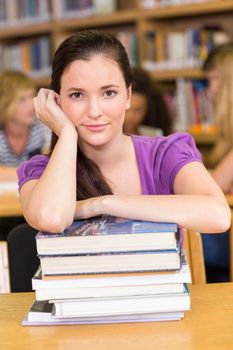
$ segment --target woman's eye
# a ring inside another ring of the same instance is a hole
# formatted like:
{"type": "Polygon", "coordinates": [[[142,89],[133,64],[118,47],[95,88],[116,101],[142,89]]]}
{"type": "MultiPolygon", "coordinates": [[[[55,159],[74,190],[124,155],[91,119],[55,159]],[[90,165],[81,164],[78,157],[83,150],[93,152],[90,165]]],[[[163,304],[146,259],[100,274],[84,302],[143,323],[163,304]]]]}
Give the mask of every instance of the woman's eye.
{"type": "Polygon", "coordinates": [[[75,92],[71,94],[70,97],[74,99],[80,99],[82,97],[82,93],[78,92],[75,92]]]}
{"type": "Polygon", "coordinates": [[[112,97],[116,95],[116,92],[112,90],[107,90],[106,92],[105,90],[104,96],[108,97],[112,97]]]}

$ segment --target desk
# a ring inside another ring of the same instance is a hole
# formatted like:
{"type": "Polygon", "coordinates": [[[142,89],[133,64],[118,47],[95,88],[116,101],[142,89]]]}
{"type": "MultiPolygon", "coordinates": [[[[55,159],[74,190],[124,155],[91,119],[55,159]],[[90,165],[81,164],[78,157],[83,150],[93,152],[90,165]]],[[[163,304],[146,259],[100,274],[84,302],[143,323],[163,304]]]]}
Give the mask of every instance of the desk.
{"type": "Polygon", "coordinates": [[[174,350],[175,347],[178,350],[230,350],[233,346],[233,283],[222,283],[220,284],[192,285],[190,288],[191,294],[191,303],[192,311],[185,312],[185,318],[181,321],[176,321],[153,323],[102,325],[60,326],[51,326],[25,327],[21,326],[21,322],[32,303],[34,298],[34,293],[20,293],[0,295],[0,337],[1,349],[6,350],[48,350],[58,349],[99,350],[150,350],[174,350]]]}
{"type": "Polygon", "coordinates": [[[233,281],[233,194],[227,194],[225,195],[228,203],[231,209],[231,220],[230,237],[230,280],[233,281]]]}
{"type": "Polygon", "coordinates": [[[20,205],[19,198],[17,195],[13,194],[5,194],[0,196],[0,217],[12,217],[19,216],[23,215],[22,212],[20,205]]]}

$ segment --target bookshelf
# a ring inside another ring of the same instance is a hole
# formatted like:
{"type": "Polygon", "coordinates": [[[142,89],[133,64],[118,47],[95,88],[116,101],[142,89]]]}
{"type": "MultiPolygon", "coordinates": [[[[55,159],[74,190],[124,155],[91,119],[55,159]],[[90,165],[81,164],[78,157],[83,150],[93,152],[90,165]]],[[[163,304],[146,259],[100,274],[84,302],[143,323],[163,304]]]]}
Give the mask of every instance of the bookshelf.
{"type": "MultiPolygon", "coordinates": [[[[95,28],[112,31],[114,33],[130,33],[134,35],[137,40],[137,57],[133,59],[133,62],[143,66],[145,59],[145,34],[149,31],[177,31],[184,31],[188,28],[193,28],[196,30],[200,25],[213,26],[220,25],[228,35],[233,36],[232,20],[233,8],[233,0],[219,0],[187,1],[183,4],[174,4],[175,1],[166,1],[167,5],[159,6],[157,5],[150,8],[144,8],[145,0],[131,0],[127,1],[121,0],[110,1],[105,2],[112,6],[107,13],[102,12],[92,5],[97,4],[97,0],[82,2],[86,4],[87,8],[82,9],[80,13],[76,11],[65,12],[62,5],[66,0],[45,0],[34,2],[40,4],[38,20],[31,8],[31,12],[25,8],[26,4],[33,2],[13,0],[10,2],[5,0],[5,9],[8,17],[4,18],[2,10],[0,13],[0,56],[2,56],[4,51],[4,47],[8,48],[15,44],[17,52],[17,46],[26,41],[33,42],[37,40],[41,37],[47,38],[48,42],[50,59],[58,44],[69,35],[79,30],[90,28],[95,28]],[[24,9],[19,11],[18,5],[24,9]],[[17,12],[21,16],[18,20],[17,16],[17,12]],[[11,6],[7,5],[11,2],[11,6]]],[[[176,79],[181,77],[185,79],[196,80],[205,78],[199,66],[188,66],[182,65],[175,68],[163,69],[151,69],[150,74],[157,81],[166,87],[166,84],[175,85],[176,79]]],[[[38,87],[48,85],[50,76],[49,67],[45,67],[32,75],[38,87]]],[[[0,69],[9,68],[10,62],[8,58],[10,54],[7,49],[5,60],[8,66],[4,68],[4,63],[0,65],[0,69]]],[[[31,73],[33,59],[29,57],[27,67],[27,73],[31,73]]],[[[48,56],[43,58],[47,65],[50,63],[48,56]]],[[[17,59],[16,69],[20,67],[17,59]]],[[[19,56],[24,54],[18,52],[19,56]]],[[[154,1],[149,1],[150,5],[154,1]]],[[[214,142],[214,137],[210,137],[214,142]]]]}

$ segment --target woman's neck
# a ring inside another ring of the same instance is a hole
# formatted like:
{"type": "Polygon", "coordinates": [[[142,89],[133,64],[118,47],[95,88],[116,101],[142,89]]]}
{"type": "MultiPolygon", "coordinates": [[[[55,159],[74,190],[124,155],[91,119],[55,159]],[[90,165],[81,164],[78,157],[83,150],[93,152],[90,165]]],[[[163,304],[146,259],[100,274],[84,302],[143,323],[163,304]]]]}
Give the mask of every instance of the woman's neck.
{"type": "Polygon", "coordinates": [[[120,133],[110,142],[100,147],[92,147],[88,145],[80,145],[81,150],[87,157],[95,162],[101,170],[106,170],[114,168],[115,165],[126,158],[128,153],[127,151],[129,148],[129,144],[132,143],[131,137],[120,133]]]}

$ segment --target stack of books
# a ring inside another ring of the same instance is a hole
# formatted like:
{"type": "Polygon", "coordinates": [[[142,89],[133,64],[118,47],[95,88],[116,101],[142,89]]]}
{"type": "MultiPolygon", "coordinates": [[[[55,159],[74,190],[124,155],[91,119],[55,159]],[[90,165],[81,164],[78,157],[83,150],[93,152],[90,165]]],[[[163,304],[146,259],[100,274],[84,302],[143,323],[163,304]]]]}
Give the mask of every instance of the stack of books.
{"type": "Polygon", "coordinates": [[[36,299],[34,303],[23,321],[23,325],[79,324],[94,323],[146,322],[168,320],[178,320],[184,317],[184,311],[190,310],[190,297],[187,283],[191,282],[190,272],[184,253],[181,249],[181,242],[180,231],[177,225],[172,223],[160,223],[132,220],[107,216],[85,220],[76,221],[61,234],[51,234],[39,232],[36,237],[37,249],[41,265],[32,280],[32,286],[35,291],[36,299]]]}

